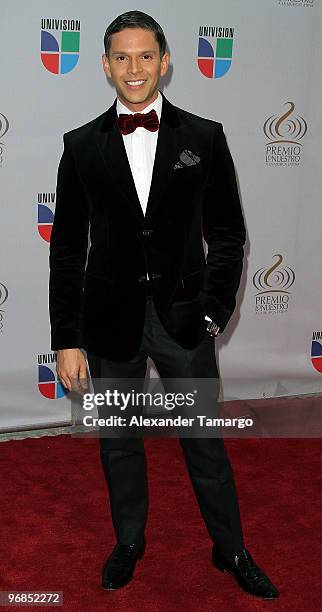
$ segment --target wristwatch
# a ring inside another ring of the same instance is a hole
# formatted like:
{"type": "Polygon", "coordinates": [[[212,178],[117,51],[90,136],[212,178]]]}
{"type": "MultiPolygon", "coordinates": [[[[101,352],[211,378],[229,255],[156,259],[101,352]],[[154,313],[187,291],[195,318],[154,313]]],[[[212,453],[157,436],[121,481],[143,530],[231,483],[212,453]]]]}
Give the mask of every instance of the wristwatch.
{"type": "Polygon", "coordinates": [[[217,336],[220,330],[220,328],[211,318],[206,315],[204,318],[208,323],[207,327],[207,331],[213,336],[217,336]]]}

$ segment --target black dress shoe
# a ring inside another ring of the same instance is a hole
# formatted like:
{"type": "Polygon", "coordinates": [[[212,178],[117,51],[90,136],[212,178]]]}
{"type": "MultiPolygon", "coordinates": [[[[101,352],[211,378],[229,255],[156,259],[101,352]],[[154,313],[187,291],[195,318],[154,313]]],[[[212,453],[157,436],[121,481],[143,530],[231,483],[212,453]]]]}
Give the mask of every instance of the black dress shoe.
{"type": "Polygon", "coordinates": [[[234,555],[234,561],[230,563],[226,560],[220,551],[213,546],[212,553],[212,557],[214,566],[221,571],[226,571],[233,575],[240,587],[245,591],[253,595],[267,599],[273,599],[279,597],[279,592],[262,570],[257,566],[247,549],[245,548],[239,553],[234,555]]]}
{"type": "Polygon", "coordinates": [[[111,554],[106,561],[102,570],[102,587],[107,590],[113,590],[118,589],[126,585],[132,578],[137,560],[142,558],[144,554],[146,542],[144,538],[141,544],[131,544],[127,545],[123,544],[116,544],[111,554]]]}

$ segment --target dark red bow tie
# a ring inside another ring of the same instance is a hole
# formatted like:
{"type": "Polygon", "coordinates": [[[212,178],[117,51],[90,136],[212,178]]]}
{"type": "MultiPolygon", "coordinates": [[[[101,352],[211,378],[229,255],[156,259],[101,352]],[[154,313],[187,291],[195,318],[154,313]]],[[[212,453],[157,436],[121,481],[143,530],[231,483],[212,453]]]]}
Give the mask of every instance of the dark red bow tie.
{"type": "Polygon", "coordinates": [[[117,123],[121,133],[125,135],[132,133],[136,130],[137,127],[143,127],[152,132],[158,131],[159,126],[159,122],[158,115],[154,109],[147,113],[121,114],[118,116],[117,123]]]}

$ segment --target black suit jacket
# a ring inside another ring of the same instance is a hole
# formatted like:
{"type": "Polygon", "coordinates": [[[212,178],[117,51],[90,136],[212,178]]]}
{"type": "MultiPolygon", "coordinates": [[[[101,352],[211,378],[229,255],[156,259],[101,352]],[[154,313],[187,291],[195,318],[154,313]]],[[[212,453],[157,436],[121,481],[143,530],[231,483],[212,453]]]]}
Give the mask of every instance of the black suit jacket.
{"type": "Polygon", "coordinates": [[[64,134],[64,149],[57,176],[56,209],[50,245],[50,268],[49,299],[51,326],[52,350],[80,347],[111,360],[124,361],[131,359],[138,350],[142,336],[146,299],[146,272],[151,278],[154,300],[160,319],[170,335],[184,348],[194,348],[206,332],[205,313],[213,319],[224,329],[235,307],[235,297],[241,277],[245,231],[233,164],[221,124],[192,114],[174,106],[164,97],[151,187],[146,212],[144,216],[137,194],[122,137],[117,126],[116,102],[103,114],[86,124],[64,134]],[[202,234],[208,246],[207,261],[204,252],[202,234]],[[88,253],[88,231],[91,239],[88,253]]]}

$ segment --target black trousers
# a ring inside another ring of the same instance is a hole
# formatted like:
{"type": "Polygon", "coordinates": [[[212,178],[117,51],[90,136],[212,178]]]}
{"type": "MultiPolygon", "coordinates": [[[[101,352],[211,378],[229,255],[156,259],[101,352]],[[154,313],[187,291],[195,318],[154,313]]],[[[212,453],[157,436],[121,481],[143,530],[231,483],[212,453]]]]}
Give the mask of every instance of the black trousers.
{"type": "MultiPolygon", "coordinates": [[[[179,437],[190,477],[200,510],[211,539],[229,560],[244,547],[237,496],[232,469],[225,448],[223,438],[195,438],[179,437]]],[[[195,349],[187,350],[178,345],[169,335],[162,324],[156,311],[152,297],[148,295],[143,337],[140,348],[136,356],[128,362],[115,362],[87,353],[90,374],[93,379],[108,378],[136,378],[144,379],[147,367],[147,356],[151,357],[161,378],[213,378],[218,380],[218,375],[213,338],[207,333],[195,349]]],[[[103,469],[108,488],[112,519],[117,541],[126,544],[141,541],[146,524],[148,504],[148,492],[145,450],[142,438],[117,438],[99,437],[100,455],[103,469]]]]}

